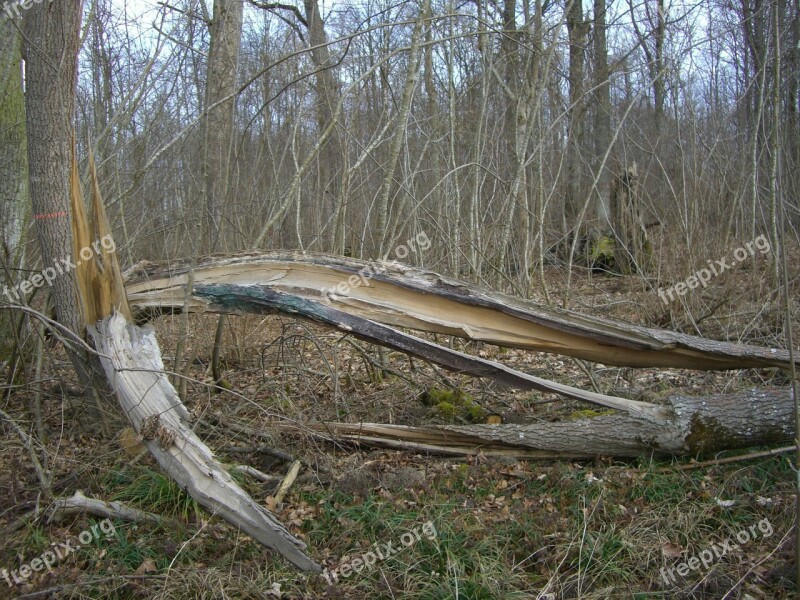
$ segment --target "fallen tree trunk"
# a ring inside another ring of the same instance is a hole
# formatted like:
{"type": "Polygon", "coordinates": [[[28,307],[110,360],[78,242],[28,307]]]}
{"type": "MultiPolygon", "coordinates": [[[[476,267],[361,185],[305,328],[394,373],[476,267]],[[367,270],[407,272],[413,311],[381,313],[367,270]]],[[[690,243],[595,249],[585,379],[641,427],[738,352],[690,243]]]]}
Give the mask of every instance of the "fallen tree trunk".
{"type": "MultiPolygon", "coordinates": [[[[339,309],[349,314],[389,325],[456,336],[499,345],[571,356],[605,364],[638,367],[666,367],[696,369],[729,369],[759,367],[788,367],[790,359],[786,351],[718,341],[545,307],[495,292],[479,289],[434,273],[391,262],[368,263],[346,258],[312,254],[271,252],[230,256],[214,256],[198,261],[194,274],[194,286],[224,284],[244,286],[263,285],[339,309]]],[[[141,263],[125,272],[126,288],[130,307],[141,314],[148,309],[159,311],[182,310],[191,262],[183,261],[164,265],[141,263]]],[[[189,306],[190,310],[226,313],[229,309],[223,305],[213,304],[195,296],[189,306]]]]}
{"type": "Polygon", "coordinates": [[[673,396],[667,405],[658,405],[588,392],[525,374],[498,363],[470,356],[300,297],[278,292],[267,286],[203,285],[195,287],[195,296],[207,301],[209,307],[224,307],[231,312],[268,313],[279,311],[339,329],[361,339],[410,354],[459,372],[498,379],[514,387],[548,391],[626,412],[580,420],[551,423],[448,426],[415,428],[380,424],[333,424],[331,431],[340,434],[340,439],[390,447],[454,454],[517,450],[523,456],[541,458],[584,458],[598,455],[635,456],[645,453],[670,454],[695,454],[739,447],[785,442],[794,439],[793,404],[789,390],[752,391],[699,398],[673,396]]]}
{"type": "Polygon", "coordinates": [[[89,328],[108,380],[116,392],[124,413],[162,469],[206,509],[239,528],[259,542],[277,551],[298,568],[306,571],[321,572],[321,568],[304,553],[305,544],[293,536],[263,507],[238,486],[209,449],[190,428],[190,418],[177,393],[164,374],[164,367],[154,333],[127,323],[118,312],[89,328]]]}
{"type": "Polygon", "coordinates": [[[669,400],[669,417],[662,424],[635,415],[606,415],[585,419],[525,424],[471,425],[445,425],[426,427],[414,427],[369,423],[329,423],[316,427],[318,437],[330,441],[347,442],[369,446],[456,456],[482,454],[512,456],[535,459],[585,459],[600,456],[633,457],[644,455],[693,455],[754,446],[794,441],[794,410],[790,389],[754,390],[703,397],[672,396],[669,400]]]}

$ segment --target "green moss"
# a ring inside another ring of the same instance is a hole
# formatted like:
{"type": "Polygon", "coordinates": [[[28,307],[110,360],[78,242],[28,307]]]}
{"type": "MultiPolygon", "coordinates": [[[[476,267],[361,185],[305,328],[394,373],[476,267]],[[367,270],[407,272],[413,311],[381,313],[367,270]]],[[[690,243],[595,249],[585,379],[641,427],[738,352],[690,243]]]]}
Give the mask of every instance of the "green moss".
{"type": "Polygon", "coordinates": [[[449,402],[443,401],[436,404],[436,410],[439,415],[443,417],[451,419],[455,417],[457,413],[457,409],[456,406],[449,402]]]}
{"type": "Polygon", "coordinates": [[[463,405],[464,399],[470,396],[458,388],[454,389],[437,386],[432,386],[420,395],[419,399],[422,404],[426,406],[435,406],[442,402],[446,402],[458,406],[463,405]]]}
{"type": "Polygon", "coordinates": [[[451,419],[459,418],[472,423],[480,423],[484,421],[488,413],[479,404],[475,402],[471,395],[458,388],[449,388],[433,386],[417,398],[424,406],[435,407],[437,413],[441,416],[451,419]]]}
{"type": "Polygon", "coordinates": [[[468,421],[472,423],[481,423],[485,421],[487,416],[487,412],[479,405],[473,402],[468,405],[469,406],[465,405],[465,415],[468,421]]]}
{"type": "Polygon", "coordinates": [[[589,259],[594,262],[607,261],[614,261],[615,242],[612,237],[603,235],[598,238],[591,243],[589,251],[589,259]]]}
{"type": "Polygon", "coordinates": [[[612,410],[603,410],[585,409],[583,410],[575,411],[566,418],[569,420],[574,420],[586,418],[591,418],[606,415],[612,414],[615,412],[612,410]]]}

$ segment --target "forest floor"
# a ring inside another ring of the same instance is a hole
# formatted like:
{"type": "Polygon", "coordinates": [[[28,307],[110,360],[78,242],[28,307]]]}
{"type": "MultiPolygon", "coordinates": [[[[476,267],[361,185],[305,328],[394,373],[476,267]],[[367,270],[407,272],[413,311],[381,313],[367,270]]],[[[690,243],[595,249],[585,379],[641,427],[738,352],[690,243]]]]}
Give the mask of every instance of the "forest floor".
{"type": "MultiPolygon", "coordinates": [[[[58,496],[70,496],[78,489],[88,496],[123,503],[174,519],[168,526],[114,521],[113,530],[16,584],[11,575],[53,546],[75,539],[99,520],[81,515],[48,524],[32,459],[17,435],[5,425],[0,452],[0,531],[5,539],[0,560],[0,598],[390,598],[479,600],[524,598],[773,599],[794,597],[794,474],[791,453],[708,466],[693,463],[738,453],[673,460],[644,456],[632,460],[532,461],[476,456],[465,459],[335,445],[316,438],[307,426],[334,421],[418,424],[477,421],[497,413],[505,420],[568,420],[596,414],[585,405],[444,372],[405,355],[378,350],[334,332],[283,317],[231,317],[221,356],[231,391],[214,392],[209,367],[216,318],[193,315],[186,349],[194,358],[184,402],[197,419],[197,431],[252,496],[269,507],[327,571],[326,576],[307,576],[204,510],[163,476],[154,461],[123,435],[103,435],[77,386],[68,361],[60,349],[46,353],[42,385],[44,421],[49,438],[38,454],[58,496]],[[273,476],[284,476],[290,464],[258,449],[262,446],[281,450],[305,462],[300,476],[281,505],[274,504],[275,483],[263,484],[234,467],[243,463],[273,476]]],[[[769,282],[743,267],[709,290],[696,290],[671,310],[639,279],[575,273],[571,293],[573,310],[771,347],[782,346],[783,320],[775,299],[768,297],[769,282]]],[[[438,341],[543,377],[628,398],[657,401],[674,392],[702,395],[757,386],[787,386],[787,374],[771,369],[723,372],[605,367],[560,357],[492,347],[439,336],[438,341]]],[[[1,407],[30,432],[34,386],[26,384],[5,395],[1,407]]],[[[154,321],[168,370],[178,336],[180,316],[154,321]]],[[[108,409],[113,432],[126,426],[120,414],[108,409]]],[[[549,293],[560,292],[561,279],[553,274],[549,293]]]]}

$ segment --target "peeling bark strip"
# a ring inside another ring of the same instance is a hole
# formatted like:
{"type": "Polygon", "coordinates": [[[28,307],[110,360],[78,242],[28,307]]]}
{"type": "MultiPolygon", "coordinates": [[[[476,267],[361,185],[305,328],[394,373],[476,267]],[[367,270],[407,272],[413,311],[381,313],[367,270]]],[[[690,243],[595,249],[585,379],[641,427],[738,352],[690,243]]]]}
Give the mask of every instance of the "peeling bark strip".
{"type": "MultiPolygon", "coordinates": [[[[326,304],[349,314],[389,325],[462,337],[498,345],[566,355],[611,365],[639,367],[667,367],[705,370],[769,367],[788,368],[789,358],[787,351],[723,342],[545,307],[496,292],[480,289],[435,273],[385,261],[385,271],[377,274],[364,285],[352,286],[346,295],[324,292],[357,275],[369,263],[352,259],[316,254],[269,252],[231,256],[212,256],[198,262],[194,277],[195,286],[226,284],[245,286],[262,285],[326,304]]],[[[132,309],[181,310],[190,263],[184,261],[162,265],[140,263],[126,273],[128,298],[132,309]]],[[[198,299],[189,307],[194,310],[226,313],[230,309],[198,299]]]]}
{"type": "Polygon", "coordinates": [[[693,455],[731,449],[794,441],[794,412],[791,390],[754,390],[699,398],[676,396],[670,398],[672,416],[665,424],[632,415],[605,415],[592,418],[548,423],[414,427],[368,423],[327,423],[317,428],[319,437],[330,441],[347,442],[379,447],[457,456],[472,455],[482,452],[486,455],[505,455],[535,459],[587,459],[599,456],[634,457],[644,455],[693,455]]]}
{"type": "Polygon", "coordinates": [[[212,514],[217,514],[261,543],[277,551],[298,568],[306,571],[321,572],[321,568],[304,553],[305,544],[293,536],[263,507],[258,504],[235,483],[210,450],[195,434],[189,426],[190,416],[163,372],[164,367],[154,333],[129,324],[118,312],[90,327],[89,331],[100,354],[102,365],[109,382],[116,391],[122,408],[134,428],[144,439],[144,443],[166,473],[212,514]]]}

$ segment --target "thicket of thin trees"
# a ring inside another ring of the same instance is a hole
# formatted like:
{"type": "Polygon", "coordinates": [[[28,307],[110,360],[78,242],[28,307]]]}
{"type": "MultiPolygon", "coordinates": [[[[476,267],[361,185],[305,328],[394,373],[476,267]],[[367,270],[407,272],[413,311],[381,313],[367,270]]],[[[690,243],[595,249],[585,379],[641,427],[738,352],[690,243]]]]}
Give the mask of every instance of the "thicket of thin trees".
{"type": "MultiPolygon", "coordinates": [[[[508,284],[525,295],[555,251],[568,247],[571,232],[606,228],[614,177],[636,164],[644,222],[657,223],[682,243],[751,239],[762,232],[776,240],[783,210],[797,223],[800,155],[800,13],[797,0],[760,0],[669,2],[665,0],[451,2],[338,2],[330,6],[311,0],[296,4],[255,0],[173,0],[134,14],[112,0],[85,2],[81,34],[77,111],[79,144],[96,148],[101,182],[125,262],[252,248],[297,248],[371,258],[389,256],[399,242],[423,231],[434,241],[430,251],[406,259],[475,281],[508,284]]],[[[26,152],[13,73],[19,68],[19,32],[14,23],[5,22],[0,67],[3,203],[15,193],[20,210],[2,212],[6,253],[16,248],[18,221],[26,212],[19,156],[26,152]]]]}
{"type": "Polygon", "coordinates": [[[243,9],[238,0],[179,0],[152,8],[134,22],[109,0],[88,3],[79,87],[80,139],[97,145],[108,202],[131,258],[188,256],[202,239],[200,251],[284,247],[371,257],[389,255],[397,242],[423,230],[437,239],[427,264],[472,278],[499,281],[499,270],[525,286],[552,249],[577,226],[604,225],[612,177],[636,163],[646,220],[661,222],[688,243],[712,230],[722,241],[778,231],[781,201],[797,220],[799,141],[800,16],[797,2],[752,0],[738,2],[641,0],[616,3],[567,1],[340,3],[324,7],[312,0],[297,4],[246,1],[242,17],[222,27],[226,12],[243,9]],[[233,103],[216,96],[238,63],[233,103]],[[224,112],[231,114],[231,134],[209,140],[206,123],[216,132],[225,132],[224,112]],[[208,67],[218,50],[239,57],[208,67]],[[770,189],[777,148],[777,197],[770,189]]]}

